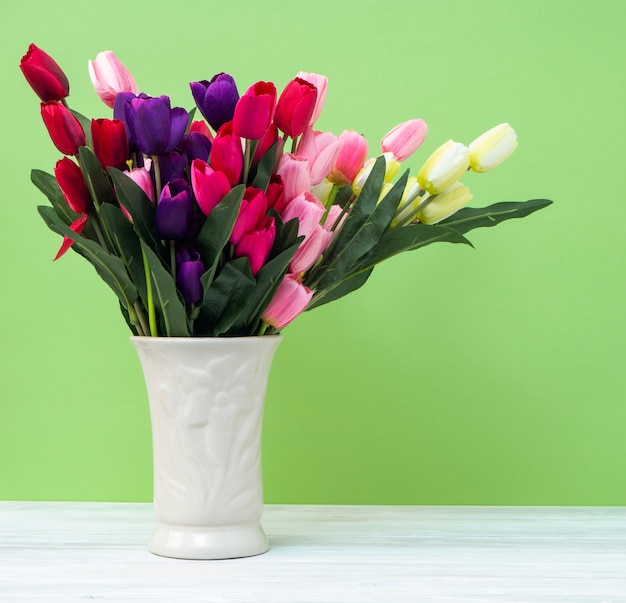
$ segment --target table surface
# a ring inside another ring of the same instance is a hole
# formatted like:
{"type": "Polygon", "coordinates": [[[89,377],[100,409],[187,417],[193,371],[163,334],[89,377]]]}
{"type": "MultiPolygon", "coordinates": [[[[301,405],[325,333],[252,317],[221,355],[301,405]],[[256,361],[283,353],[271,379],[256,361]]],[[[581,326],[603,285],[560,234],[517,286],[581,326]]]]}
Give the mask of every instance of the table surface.
{"type": "Polygon", "coordinates": [[[446,602],[541,602],[553,601],[613,603],[626,602],[626,507],[479,507],[266,505],[262,522],[270,540],[270,551],[257,557],[223,561],[188,561],[163,558],[150,554],[145,546],[155,524],[150,503],[73,503],[0,501],[0,601],[9,603],[34,602],[113,601],[171,603],[193,601],[275,603],[323,602],[359,603],[446,602]]]}

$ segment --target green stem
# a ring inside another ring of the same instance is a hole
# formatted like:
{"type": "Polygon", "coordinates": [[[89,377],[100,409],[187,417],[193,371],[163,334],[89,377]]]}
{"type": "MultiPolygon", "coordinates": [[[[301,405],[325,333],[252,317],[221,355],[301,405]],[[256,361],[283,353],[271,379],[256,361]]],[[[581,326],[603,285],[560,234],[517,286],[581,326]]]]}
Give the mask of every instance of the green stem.
{"type": "Polygon", "coordinates": [[[170,259],[171,271],[174,282],[176,282],[176,256],[175,241],[171,240],[169,243],[170,249],[170,259]]]}
{"type": "Polygon", "coordinates": [[[248,177],[251,160],[251,142],[249,139],[245,139],[244,155],[243,170],[243,177],[242,181],[246,186],[248,177]]]}
{"type": "Polygon", "coordinates": [[[294,137],[292,140],[291,149],[291,153],[294,154],[295,154],[297,143],[297,137],[294,137]]]}
{"type": "Polygon", "coordinates": [[[145,315],[142,307],[139,301],[135,301],[134,306],[136,314],[138,318],[139,324],[135,325],[141,330],[140,335],[146,335],[150,331],[148,323],[146,321],[145,315]]]}
{"type": "Polygon", "coordinates": [[[263,336],[267,330],[269,326],[270,325],[262,321],[261,326],[257,334],[259,336],[263,336]]]}
{"type": "Polygon", "coordinates": [[[149,321],[149,329],[151,337],[157,337],[158,335],[156,317],[156,313],[153,296],[152,287],[152,282],[151,273],[147,257],[144,250],[142,249],[143,262],[146,279],[147,296],[149,321]]]}
{"type": "Polygon", "coordinates": [[[97,236],[101,246],[109,253],[109,249],[98,220],[97,215],[90,215],[93,219],[91,223],[97,236]]]}
{"type": "Polygon", "coordinates": [[[157,155],[153,155],[151,158],[153,162],[154,167],[155,181],[156,190],[155,191],[155,197],[157,204],[160,197],[162,188],[161,181],[161,176],[159,163],[159,159],[157,155]]]}

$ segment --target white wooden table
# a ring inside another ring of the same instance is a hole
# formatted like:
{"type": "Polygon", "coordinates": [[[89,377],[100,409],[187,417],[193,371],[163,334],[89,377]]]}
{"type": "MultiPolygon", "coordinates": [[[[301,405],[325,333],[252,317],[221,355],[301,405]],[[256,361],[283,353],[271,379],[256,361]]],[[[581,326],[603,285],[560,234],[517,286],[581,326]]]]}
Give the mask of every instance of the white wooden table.
{"type": "Polygon", "coordinates": [[[360,603],[439,602],[467,601],[478,602],[626,602],[626,507],[408,507],[267,505],[262,522],[270,539],[271,550],[258,557],[224,561],[183,561],[158,557],[147,552],[146,543],[154,525],[150,504],[104,503],[0,502],[0,600],[4,603],[98,601],[183,603],[187,601],[277,603],[322,602],[360,603]]]}

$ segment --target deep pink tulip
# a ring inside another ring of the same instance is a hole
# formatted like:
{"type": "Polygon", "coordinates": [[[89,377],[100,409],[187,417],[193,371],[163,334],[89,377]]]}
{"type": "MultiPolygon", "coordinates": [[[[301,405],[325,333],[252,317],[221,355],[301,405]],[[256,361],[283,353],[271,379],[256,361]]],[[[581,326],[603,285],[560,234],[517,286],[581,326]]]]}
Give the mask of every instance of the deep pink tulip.
{"type": "Polygon", "coordinates": [[[57,63],[46,53],[34,44],[30,44],[27,52],[22,58],[20,64],[20,68],[26,80],[34,91],[42,101],[59,101],[65,98],[69,95],[69,83],[67,77],[57,63]]]}
{"type": "MultiPolygon", "coordinates": [[[[258,162],[275,142],[279,139],[278,130],[274,122],[271,122],[267,130],[258,143],[253,158],[253,163],[258,162]]],[[[276,158],[278,158],[279,152],[279,145],[277,145],[276,152],[276,158]]]]}
{"type": "Polygon", "coordinates": [[[413,119],[404,122],[398,125],[388,132],[383,138],[380,145],[382,153],[391,152],[398,161],[402,161],[410,156],[423,143],[428,131],[426,123],[420,119],[413,119]]]}
{"type": "Polygon", "coordinates": [[[275,221],[273,217],[264,217],[253,231],[244,234],[235,249],[234,254],[235,257],[248,257],[252,274],[256,276],[259,271],[266,262],[270,254],[275,238],[276,232],[275,221]]]}
{"type": "Polygon", "coordinates": [[[303,79],[299,78],[295,78],[288,83],[278,100],[274,120],[278,128],[288,136],[292,138],[295,138],[301,135],[310,122],[316,105],[317,94],[317,90],[314,85],[303,79]]]}
{"type": "Polygon", "coordinates": [[[317,120],[323,108],[327,92],[328,81],[327,77],[319,74],[303,72],[299,72],[296,77],[300,78],[310,83],[316,87],[317,91],[317,96],[314,110],[308,125],[313,126],[317,120]]]}
{"type": "Polygon", "coordinates": [[[189,133],[198,133],[202,134],[208,138],[212,143],[214,137],[211,131],[205,121],[201,120],[195,120],[191,122],[189,129],[189,133]]]}
{"type": "Polygon", "coordinates": [[[281,329],[291,322],[301,313],[305,310],[313,295],[314,291],[303,285],[296,274],[287,274],[283,279],[270,303],[261,316],[262,320],[267,324],[277,329],[281,329]]]}
{"type": "MultiPolygon", "coordinates": [[[[88,218],[88,214],[83,214],[68,227],[78,234],[81,234],[83,230],[88,218]]],[[[74,241],[70,238],[65,235],[62,244],[59,250],[53,260],[56,261],[70,249],[74,241]]]]}
{"type": "Polygon", "coordinates": [[[45,125],[48,131],[53,143],[60,152],[66,155],[76,155],[80,146],[85,146],[86,142],[85,134],[81,126],[76,117],[62,103],[54,101],[41,103],[41,114],[45,125]]]}
{"type": "Polygon", "coordinates": [[[195,197],[202,212],[207,216],[226,195],[231,189],[228,179],[224,173],[215,170],[206,163],[200,159],[196,159],[192,162],[191,173],[191,178],[192,186],[195,197]]]}
{"type": "Polygon", "coordinates": [[[129,70],[123,65],[112,51],[99,52],[94,61],[89,61],[88,64],[89,75],[96,92],[102,101],[109,107],[113,108],[117,94],[121,92],[131,92],[137,95],[138,89],[135,81],[129,70]]]}
{"type": "Polygon", "coordinates": [[[251,86],[239,100],[235,108],[233,119],[233,134],[242,138],[257,140],[261,139],[266,132],[274,115],[276,99],[276,89],[273,83],[260,81],[251,86]]]}
{"type": "Polygon", "coordinates": [[[310,169],[307,159],[297,158],[294,154],[286,153],[281,156],[277,170],[277,174],[281,176],[284,186],[284,192],[285,202],[288,203],[302,192],[309,190],[311,184],[310,177],[310,169]]]}
{"type": "Polygon", "coordinates": [[[227,122],[217,132],[213,142],[209,158],[209,162],[212,168],[216,171],[223,172],[232,186],[239,183],[242,174],[243,162],[243,151],[240,137],[234,135],[232,131],[232,122],[227,122]]]}
{"type": "Polygon", "coordinates": [[[92,119],[91,126],[92,144],[94,153],[104,168],[114,167],[122,171],[126,166],[126,162],[129,158],[129,146],[124,122],[113,119],[92,119]]]}
{"type": "Polygon", "coordinates": [[[72,210],[77,213],[82,214],[88,212],[92,205],[92,199],[84,180],[82,172],[79,166],[73,161],[66,156],[55,164],[54,174],[65,199],[72,210]]]}
{"type": "Polygon", "coordinates": [[[343,143],[339,154],[332,168],[328,177],[332,182],[340,186],[346,185],[352,183],[357,174],[363,166],[368,152],[368,145],[365,137],[352,130],[346,130],[339,135],[339,138],[343,143]]]}
{"type": "Polygon", "coordinates": [[[313,129],[307,126],[297,147],[296,157],[307,159],[310,169],[310,180],[312,187],[323,181],[330,171],[340,153],[343,143],[338,137],[329,132],[322,132],[311,130],[313,129]]]}
{"type": "Polygon", "coordinates": [[[240,210],[232,231],[229,241],[232,245],[238,245],[245,234],[253,231],[266,213],[267,209],[267,202],[265,194],[261,189],[251,187],[247,187],[245,191],[240,210]]]}
{"type": "Polygon", "coordinates": [[[284,186],[281,175],[276,174],[272,174],[266,190],[266,196],[268,205],[268,209],[273,208],[281,215],[286,206],[286,202],[284,194],[284,186]]]}

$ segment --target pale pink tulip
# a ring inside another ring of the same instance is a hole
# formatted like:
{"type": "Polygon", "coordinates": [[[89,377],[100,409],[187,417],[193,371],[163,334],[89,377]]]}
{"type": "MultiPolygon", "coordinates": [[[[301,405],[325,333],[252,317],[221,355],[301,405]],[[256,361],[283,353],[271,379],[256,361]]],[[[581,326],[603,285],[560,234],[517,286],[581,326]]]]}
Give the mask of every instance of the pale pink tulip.
{"type": "Polygon", "coordinates": [[[298,72],[297,77],[302,79],[314,85],[317,90],[317,96],[314,110],[308,125],[313,126],[317,120],[323,108],[325,101],[327,90],[328,81],[327,77],[319,74],[303,72],[298,72]]]}
{"type": "Polygon", "coordinates": [[[315,186],[324,180],[330,171],[340,153],[343,142],[336,136],[329,132],[325,132],[315,131],[309,127],[304,132],[297,148],[296,156],[300,158],[305,158],[309,162],[311,186],[315,186]]]}
{"type": "Polygon", "coordinates": [[[299,314],[305,310],[313,295],[314,291],[308,288],[301,283],[297,275],[293,274],[287,274],[283,279],[270,303],[261,316],[262,320],[267,324],[277,329],[281,329],[295,319],[299,314]]]}
{"type": "MultiPolygon", "coordinates": [[[[146,194],[152,203],[155,203],[155,195],[154,188],[150,174],[149,166],[151,162],[147,159],[148,167],[134,168],[129,172],[122,172],[136,183],[146,194]]],[[[125,207],[120,204],[120,208],[126,217],[132,222],[132,217],[125,207]]]]}
{"type": "Polygon", "coordinates": [[[340,186],[350,184],[363,166],[368,153],[368,145],[366,139],[355,131],[350,130],[346,130],[339,135],[339,138],[343,143],[339,154],[328,176],[330,181],[340,186]]]}
{"type": "Polygon", "coordinates": [[[310,190],[310,171],[307,159],[297,158],[294,154],[286,153],[281,156],[276,173],[281,177],[284,185],[283,194],[286,202],[288,203],[302,192],[310,190]]]}
{"type": "Polygon", "coordinates": [[[112,51],[99,52],[94,61],[89,61],[88,65],[89,73],[92,83],[98,95],[107,106],[113,108],[116,96],[121,92],[131,92],[137,95],[138,89],[133,77],[127,68],[123,65],[112,51]]]}
{"type": "Polygon", "coordinates": [[[380,146],[383,153],[391,152],[398,161],[402,161],[408,157],[420,147],[426,137],[428,129],[426,123],[420,119],[413,119],[404,122],[398,125],[388,132],[383,138],[380,146]]]}

